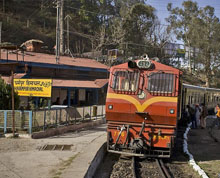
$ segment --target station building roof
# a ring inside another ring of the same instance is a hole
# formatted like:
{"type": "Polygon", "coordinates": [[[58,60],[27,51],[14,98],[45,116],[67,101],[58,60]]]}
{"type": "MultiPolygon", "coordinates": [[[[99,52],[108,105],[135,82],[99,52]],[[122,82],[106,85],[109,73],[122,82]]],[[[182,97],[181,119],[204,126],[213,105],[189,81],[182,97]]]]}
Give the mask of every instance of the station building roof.
{"type": "Polygon", "coordinates": [[[32,63],[33,65],[37,65],[43,67],[53,67],[55,68],[59,66],[59,68],[64,68],[68,66],[71,67],[89,68],[92,69],[100,69],[107,70],[110,68],[109,67],[92,59],[83,58],[64,56],[60,56],[59,62],[57,64],[56,60],[56,56],[51,54],[40,53],[32,52],[26,52],[25,50],[23,55],[22,52],[9,52],[5,50],[1,50],[0,63],[2,62],[2,63],[6,61],[8,62],[15,61],[19,62],[32,63]]]}

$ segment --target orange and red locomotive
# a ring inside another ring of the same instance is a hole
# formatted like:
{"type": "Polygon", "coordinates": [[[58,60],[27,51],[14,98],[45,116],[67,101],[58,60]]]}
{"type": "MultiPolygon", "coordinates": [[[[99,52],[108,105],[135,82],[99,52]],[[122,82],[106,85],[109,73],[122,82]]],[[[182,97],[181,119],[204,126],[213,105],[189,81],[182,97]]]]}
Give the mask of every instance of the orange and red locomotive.
{"type": "Polygon", "coordinates": [[[108,135],[107,142],[107,148],[109,152],[117,153],[135,156],[162,157],[170,157],[172,148],[174,144],[174,140],[176,132],[177,120],[179,113],[179,105],[181,98],[179,97],[180,89],[180,77],[181,73],[178,69],[150,60],[146,57],[145,58],[111,67],[106,103],[106,109],[107,131],[108,135]]]}

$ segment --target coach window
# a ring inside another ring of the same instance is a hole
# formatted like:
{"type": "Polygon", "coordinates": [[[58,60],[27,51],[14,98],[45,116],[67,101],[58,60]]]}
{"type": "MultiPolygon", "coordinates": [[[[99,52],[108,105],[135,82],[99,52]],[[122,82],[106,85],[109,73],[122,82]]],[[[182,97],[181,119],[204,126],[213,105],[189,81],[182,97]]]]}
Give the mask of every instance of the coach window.
{"type": "Polygon", "coordinates": [[[112,85],[111,86],[113,90],[120,91],[129,91],[133,92],[137,91],[139,82],[139,71],[134,71],[118,70],[114,72],[113,77],[112,85]]]}
{"type": "Polygon", "coordinates": [[[191,97],[189,95],[188,97],[188,102],[189,106],[191,103],[190,100],[191,102],[191,97]]]}
{"type": "Polygon", "coordinates": [[[148,88],[147,88],[149,92],[156,93],[156,94],[173,93],[174,91],[175,80],[174,76],[176,75],[169,73],[153,73],[149,76],[148,83],[148,88]]]}

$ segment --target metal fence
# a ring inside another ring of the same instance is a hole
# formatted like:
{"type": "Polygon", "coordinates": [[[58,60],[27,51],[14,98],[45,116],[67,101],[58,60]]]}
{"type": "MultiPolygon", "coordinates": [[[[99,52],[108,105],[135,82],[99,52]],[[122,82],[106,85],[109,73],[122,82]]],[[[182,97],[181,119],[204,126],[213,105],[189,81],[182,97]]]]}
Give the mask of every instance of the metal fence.
{"type": "MultiPolygon", "coordinates": [[[[24,111],[16,110],[15,113],[15,126],[16,130],[25,130],[29,132],[30,135],[33,131],[47,130],[45,129],[49,128],[53,128],[65,125],[76,124],[80,122],[85,122],[93,120],[95,120],[99,117],[104,117],[105,115],[105,105],[96,105],[94,106],[76,107],[58,108],[60,107],[49,109],[38,110],[30,111],[24,111]]],[[[7,133],[7,130],[11,130],[12,128],[12,111],[10,110],[0,110],[0,129],[3,129],[4,133],[7,133]]]]}
{"type": "MultiPolygon", "coordinates": [[[[32,111],[27,111],[15,110],[14,114],[15,122],[15,129],[22,130],[28,130],[30,135],[32,132],[32,111]]],[[[7,133],[7,129],[12,129],[13,118],[12,117],[12,110],[0,110],[0,128],[4,130],[4,133],[7,133]]]]}
{"type": "Polygon", "coordinates": [[[35,111],[33,111],[33,122],[32,126],[34,130],[41,128],[44,130],[48,128],[57,127],[64,125],[75,124],[79,122],[84,122],[97,119],[98,117],[102,117],[105,116],[105,105],[95,105],[95,106],[75,107],[61,108],[63,109],[57,108],[53,108],[49,110],[47,109],[35,111]]]}

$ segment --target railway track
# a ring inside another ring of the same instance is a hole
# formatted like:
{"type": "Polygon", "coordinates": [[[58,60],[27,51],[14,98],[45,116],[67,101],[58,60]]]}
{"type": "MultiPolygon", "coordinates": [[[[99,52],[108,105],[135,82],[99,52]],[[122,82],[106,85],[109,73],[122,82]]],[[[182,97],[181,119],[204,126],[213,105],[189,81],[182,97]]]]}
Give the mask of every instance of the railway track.
{"type": "Polygon", "coordinates": [[[162,160],[160,159],[156,159],[156,162],[160,170],[161,174],[161,176],[163,176],[165,178],[171,178],[171,176],[164,164],[162,160]]]}
{"type": "Polygon", "coordinates": [[[171,178],[173,178],[172,177],[167,169],[164,164],[162,159],[155,159],[150,161],[146,161],[144,160],[140,162],[137,161],[137,158],[133,157],[132,158],[132,163],[131,163],[133,178],[146,177],[150,177],[148,176],[154,177],[171,178]],[[147,175],[146,173],[147,171],[147,175]]]}
{"type": "Polygon", "coordinates": [[[173,151],[173,157],[166,161],[168,161],[169,162],[164,162],[165,166],[163,166],[163,161],[158,160],[159,164],[155,161],[157,160],[152,158],[150,159],[141,159],[137,157],[133,158],[132,157],[128,157],[116,154],[108,153],[104,161],[99,169],[99,174],[94,176],[94,177],[99,178],[107,177],[112,178],[119,178],[123,177],[130,178],[135,178],[135,176],[138,178],[155,178],[172,177],[170,178],[179,177],[183,178],[194,177],[196,178],[200,176],[198,176],[194,173],[190,171],[188,163],[188,157],[183,155],[183,147],[182,149],[183,141],[183,135],[185,131],[185,127],[179,127],[177,136],[176,141],[176,145],[173,151]],[[168,168],[168,171],[166,171],[166,167],[168,168]],[[161,168],[157,167],[160,165],[161,168]]]}
{"type": "Polygon", "coordinates": [[[135,161],[135,157],[132,157],[132,173],[134,178],[137,178],[137,173],[135,161]]]}

